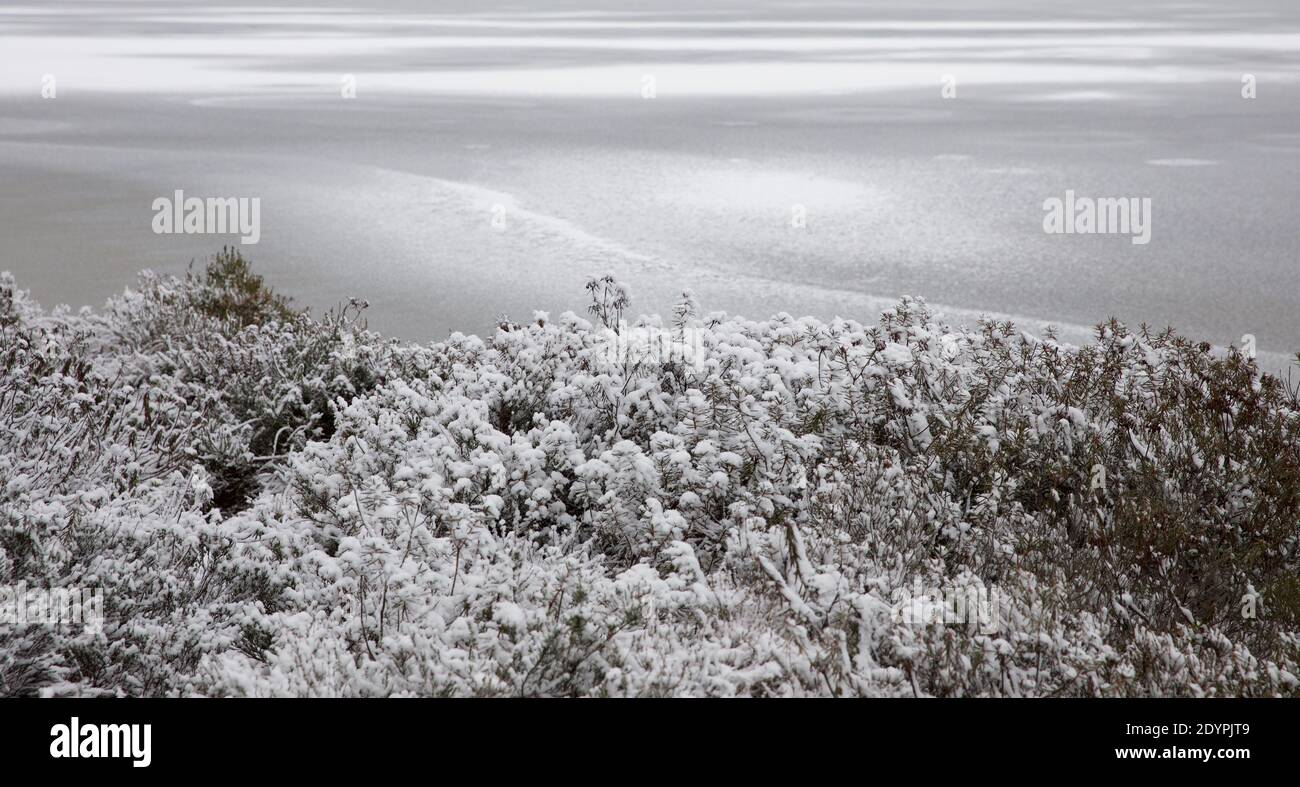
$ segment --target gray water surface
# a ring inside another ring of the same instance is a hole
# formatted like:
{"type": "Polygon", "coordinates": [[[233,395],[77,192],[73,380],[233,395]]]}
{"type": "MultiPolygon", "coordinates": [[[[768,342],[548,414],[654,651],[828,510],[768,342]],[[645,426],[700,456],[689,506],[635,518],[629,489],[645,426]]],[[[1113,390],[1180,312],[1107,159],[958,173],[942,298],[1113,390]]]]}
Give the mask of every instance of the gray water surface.
{"type": "Polygon", "coordinates": [[[236,237],[153,234],[151,202],[182,188],[188,195],[260,198],[261,241],[243,248],[272,282],[318,310],[355,296],[370,300],[372,327],[417,340],[488,330],[499,316],[583,308],[585,275],[609,270],[632,284],[636,310],[666,311],[677,290],[692,287],[704,307],[763,317],[779,311],[866,319],[901,294],[921,295],[962,322],[982,313],[1013,316],[1030,329],[1054,322],[1076,337],[1107,316],[1164,326],[1222,345],[1252,333],[1267,353],[1300,351],[1300,81],[1300,3],[1098,3],[786,4],[691,2],[528,4],[383,2],[265,8],[121,2],[0,6],[0,262],[44,303],[99,304],[145,267],[177,273],[236,237]],[[1069,189],[1083,196],[1151,198],[1151,243],[1136,246],[1125,236],[1045,235],[1042,202],[1069,189]],[[344,74],[355,78],[356,99],[341,97],[344,74]],[[57,97],[41,98],[46,74],[56,77],[57,97]],[[1245,74],[1253,75],[1258,95],[1242,98],[1245,74]],[[941,93],[950,74],[957,95],[941,93]]]}

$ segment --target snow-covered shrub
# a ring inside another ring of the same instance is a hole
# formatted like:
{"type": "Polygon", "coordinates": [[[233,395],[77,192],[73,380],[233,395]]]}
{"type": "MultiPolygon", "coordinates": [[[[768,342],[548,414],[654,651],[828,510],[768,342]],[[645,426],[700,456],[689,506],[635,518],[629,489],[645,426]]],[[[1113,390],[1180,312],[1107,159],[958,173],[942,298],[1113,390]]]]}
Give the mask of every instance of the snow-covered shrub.
{"type": "Polygon", "coordinates": [[[282,459],[311,439],[328,439],[333,430],[333,404],[336,397],[350,398],[373,387],[398,361],[403,351],[367,330],[360,316],[367,304],[353,300],[317,321],[292,309],[290,300],[270,291],[236,250],[227,250],[213,259],[200,276],[192,273],[183,281],[144,274],[137,289],[110,301],[104,315],[84,320],[103,362],[130,379],[151,379],[159,375],[170,381],[168,387],[196,407],[207,407],[205,422],[210,426],[193,444],[210,476],[215,505],[229,511],[246,505],[266,479],[259,477],[265,462],[282,459]]]}
{"type": "Polygon", "coordinates": [[[1234,352],[1222,358],[1177,336],[1100,325],[1095,343],[1077,349],[990,322],[968,329],[947,326],[920,301],[905,300],[873,325],[778,315],[765,321],[706,315],[687,300],[665,328],[651,316],[630,328],[694,333],[703,359],[610,355],[607,342],[631,308],[627,289],[607,276],[590,284],[596,325],[572,313],[503,326],[490,340],[456,334],[433,346],[394,345],[365,330],[349,309],[316,322],[269,293],[230,254],[185,281],[150,276],[100,314],[41,313],[8,279],[0,281],[0,417],[16,425],[0,439],[0,581],[106,588],[102,631],[0,630],[0,692],[270,695],[901,695],[1295,695],[1300,624],[1300,410],[1294,393],[1234,352]],[[981,619],[907,614],[914,587],[970,595],[995,607],[981,619]]]}

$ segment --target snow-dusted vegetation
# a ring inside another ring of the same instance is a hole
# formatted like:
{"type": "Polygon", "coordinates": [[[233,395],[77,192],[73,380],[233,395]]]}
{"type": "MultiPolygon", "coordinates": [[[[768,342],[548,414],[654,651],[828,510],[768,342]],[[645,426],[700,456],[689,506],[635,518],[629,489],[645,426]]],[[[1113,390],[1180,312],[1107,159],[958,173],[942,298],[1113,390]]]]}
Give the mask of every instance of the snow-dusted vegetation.
{"type": "Polygon", "coordinates": [[[492,338],[455,335],[431,347],[393,343],[363,329],[357,303],[317,321],[267,291],[237,255],[228,252],[185,280],[148,276],[100,313],[42,312],[8,276],[0,280],[0,582],[10,585],[105,588],[103,629],[0,626],[0,694],[251,695],[1295,695],[1300,624],[1300,410],[1295,393],[1235,352],[1216,358],[1208,346],[1106,323],[1082,349],[1024,336],[1008,324],[948,327],[919,302],[904,301],[873,324],[776,317],[761,322],[700,313],[689,300],[657,329],[699,339],[701,363],[628,354],[611,362],[607,337],[632,315],[625,290],[609,279],[592,281],[593,311],[503,325],[492,338]],[[916,588],[983,592],[998,600],[994,621],[953,622],[907,614],[916,588]]]}

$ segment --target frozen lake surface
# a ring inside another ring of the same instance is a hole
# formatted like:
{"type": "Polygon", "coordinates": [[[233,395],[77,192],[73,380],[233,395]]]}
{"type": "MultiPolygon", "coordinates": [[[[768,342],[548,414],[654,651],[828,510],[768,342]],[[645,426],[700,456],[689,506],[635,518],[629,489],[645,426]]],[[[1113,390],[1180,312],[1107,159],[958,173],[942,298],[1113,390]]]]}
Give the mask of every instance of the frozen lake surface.
{"type": "Polygon", "coordinates": [[[498,316],[583,308],[585,274],[610,271],[631,283],[637,311],[666,311],[677,289],[692,287],[704,307],[764,317],[778,311],[868,319],[901,294],[922,295],[962,322],[981,312],[1013,316],[1031,330],[1052,322],[1074,338],[1110,314],[1133,324],[1172,325],[1198,339],[1228,345],[1249,332],[1272,354],[1300,351],[1300,7],[1291,2],[1048,4],[1024,1],[921,11],[903,3],[779,5],[709,1],[637,13],[607,0],[524,11],[480,3],[386,3],[364,10],[330,5],[161,9],[135,2],[0,7],[0,262],[44,303],[99,304],[144,267],[178,273],[234,237],[153,234],[151,202],[172,194],[261,198],[261,242],[244,248],[272,282],[318,310],[356,295],[370,300],[372,327],[416,340],[489,329],[498,316]],[[1152,242],[1135,246],[1126,235],[1045,235],[1043,201],[1071,190],[1083,196],[1151,198],[1152,242]],[[46,74],[57,78],[57,98],[40,96],[46,74]],[[1254,76],[1257,98],[1241,97],[1246,74],[1254,76]],[[356,99],[341,98],[341,83],[355,77],[356,99]]]}

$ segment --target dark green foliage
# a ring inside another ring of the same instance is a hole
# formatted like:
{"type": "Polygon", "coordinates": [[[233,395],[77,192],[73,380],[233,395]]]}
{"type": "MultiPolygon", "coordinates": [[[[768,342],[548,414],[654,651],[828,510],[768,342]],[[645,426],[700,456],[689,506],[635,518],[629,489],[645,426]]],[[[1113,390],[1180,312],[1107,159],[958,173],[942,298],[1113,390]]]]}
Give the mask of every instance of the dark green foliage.
{"type": "Polygon", "coordinates": [[[190,304],[201,314],[232,325],[236,330],[252,325],[260,325],[272,322],[293,322],[302,312],[292,307],[290,299],[274,292],[265,284],[263,277],[253,272],[250,264],[235,247],[225,247],[207,263],[201,274],[189,273],[188,278],[190,304]]]}

